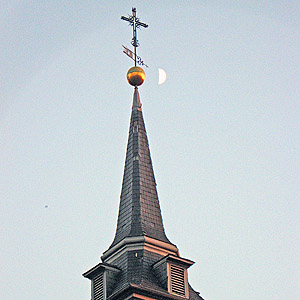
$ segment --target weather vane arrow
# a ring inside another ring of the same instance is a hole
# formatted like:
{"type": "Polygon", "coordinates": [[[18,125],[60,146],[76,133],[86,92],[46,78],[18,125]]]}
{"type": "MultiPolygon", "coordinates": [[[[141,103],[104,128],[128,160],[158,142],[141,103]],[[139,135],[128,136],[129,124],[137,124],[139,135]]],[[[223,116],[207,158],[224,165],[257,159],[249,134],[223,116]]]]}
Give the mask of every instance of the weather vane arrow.
{"type": "Polygon", "coordinates": [[[123,49],[123,53],[124,53],[131,58],[135,63],[135,67],[137,64],[148,67],[138,55],[137,57],[137,53],[136,49],[139,45],[137,38],[137,28],[143,27],[147,29],[148,25],[140,21],[140,20],[136,15],[136,8],[132,8],[132,15],[127,17],[121,15],[121,19],[126,21],[130,23],[128,24],[133,27],[133,37],[131,43],[132,44],[134,48],[134,52],[122,45],[123,49]]]}

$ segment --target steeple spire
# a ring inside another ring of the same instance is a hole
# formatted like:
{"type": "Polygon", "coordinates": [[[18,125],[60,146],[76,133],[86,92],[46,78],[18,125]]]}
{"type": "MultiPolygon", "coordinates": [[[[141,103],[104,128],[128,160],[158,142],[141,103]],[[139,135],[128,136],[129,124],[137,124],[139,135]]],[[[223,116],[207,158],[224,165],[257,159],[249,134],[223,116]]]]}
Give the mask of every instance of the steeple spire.
{"type": "Polygon", "coordinates": [[[131,117],[125,164],[119,210],[116,234],[113,242],[111,248],[126,237],[130,237],[147,236],[165,242],[170,243],[165,234],[162,219],[158,198],[155,179],[152,164],[148,142],[141,106],[138,88],[135,87],[134,92],[131,117]]]}
{"type": "MultiPolygon", "coordinates": [[[[204,300],[191,287],[188,282],[187,270],[194,262],[190,260],[180,257],[178,248],[168,240],[164,230],[147,136],[142,111],[138,87],[144,82],[145,74],[142,68],[136,66],[137,62],[142,64],[136,54],[136,48],[138,44],[136,36],[136,30],[139,26],[148,27],[139,21],[134,7],[132,17],[121,17],[133,26],[134,66],[127,71],[127,79],[130,85],[134,86],[134,92],[123,178],[116,232],[113,242],[109,248],[101,257],[102,262],[83,274],[84,277],[89,278],[92,282],[92,300],[129,300],[140,299],[169,300],[173,299],[204,300]]],[[[133,53],[125,47],[127,55],[133,58],[133,53]]]]}
{"type": "MultiPolygon", "coordinates": [[[[112,244],[107,252],[110,253],[112,248],[126,238],[138,238],[146,237],[160,241],[172,245],[173,250],[177,251],[176,246],[171,244],[165,235],[156,187],[156,185],[146,131],[142,111],[138,87],[143,84],[145,77],[144,69],[136,66],[137,63],[144,65],[136,54],[136,48],[139,46],[136,29],[142,27],[148,28],[147,24],[141,22],[136,15],[136,9],[132,7],[132,16],[126,17],[122,16],[121,19],[127,21],[133,28],[133,33],[132,44],[134,47],[134,53],[130,50],[123,46],[126,50],[125,53],[134,60],[135,66],[129,69],[127,73],[127,79],[130,85],[134,86],[134,91],[131,116],[126,156],[123,179],[116,233],[112,244]]],[[[123,243],[127,243],[126,239],[123,243]]]]}

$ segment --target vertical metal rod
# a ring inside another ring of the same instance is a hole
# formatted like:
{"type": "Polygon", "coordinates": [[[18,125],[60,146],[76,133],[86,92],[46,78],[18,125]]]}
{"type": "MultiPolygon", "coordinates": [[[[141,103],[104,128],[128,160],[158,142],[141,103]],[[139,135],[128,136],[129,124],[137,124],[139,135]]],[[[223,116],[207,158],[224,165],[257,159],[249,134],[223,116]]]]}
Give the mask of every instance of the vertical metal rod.
{"type": "Polygon", "coordinates": [[[133,18],[133,35],[134,51],[134,57],[135,67],[137,63],[136,64],[137,58],[136,60],[137,56],[136,52],[137,44],[137,40],[136,23],[136,9],[134,8],[132,8],[133,18]]]}

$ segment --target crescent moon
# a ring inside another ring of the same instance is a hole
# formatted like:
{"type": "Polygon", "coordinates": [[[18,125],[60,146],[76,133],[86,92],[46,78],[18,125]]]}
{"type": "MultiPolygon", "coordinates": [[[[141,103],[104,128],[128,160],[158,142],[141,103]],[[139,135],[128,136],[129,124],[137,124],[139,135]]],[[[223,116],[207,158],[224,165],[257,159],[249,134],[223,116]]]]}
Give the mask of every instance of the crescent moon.
{"type": "Polygon", "coordinates": [[[167,77],[167,76],[166,72],[162,69],[159,68],[158,70],[159,76],[158,83],[159,85],[164,83],[166,81],[167,77]]]}

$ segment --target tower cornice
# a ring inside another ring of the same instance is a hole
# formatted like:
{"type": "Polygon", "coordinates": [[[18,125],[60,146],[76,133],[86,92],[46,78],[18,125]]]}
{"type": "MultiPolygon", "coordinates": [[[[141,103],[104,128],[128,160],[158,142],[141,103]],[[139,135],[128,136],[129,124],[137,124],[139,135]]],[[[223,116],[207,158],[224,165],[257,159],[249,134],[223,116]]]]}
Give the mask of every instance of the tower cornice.
{"type": "Polygon", "coordinates": [[[125,238],[120,242],[111,248],[104,252],[101,257],[101,261],[109,263],[113,261],[118,257],[128,251],[139,250],[147,250],[154,253],[164,256],[168,255],[179,256],[179,250],[175,245],[157,240],[146,236],[141,236],[137,237],[129,237],[125,238]]]}

